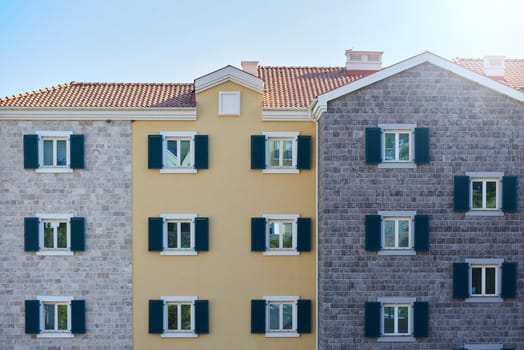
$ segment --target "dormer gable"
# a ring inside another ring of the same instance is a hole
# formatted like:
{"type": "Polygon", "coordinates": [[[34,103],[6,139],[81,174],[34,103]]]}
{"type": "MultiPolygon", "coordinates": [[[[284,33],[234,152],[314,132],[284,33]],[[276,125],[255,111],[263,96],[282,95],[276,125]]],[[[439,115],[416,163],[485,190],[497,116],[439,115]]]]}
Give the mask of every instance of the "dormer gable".
{"type": "Polygon", "coordinates": [[[231,81],[245,87],[260,93],[263,93],[264,86],[264,82],[257,77],[233,66],[229,65],[198,78],[194,80],[195,92],[197,94],[208,89],[216,86],[225,82],[231,81]]]}

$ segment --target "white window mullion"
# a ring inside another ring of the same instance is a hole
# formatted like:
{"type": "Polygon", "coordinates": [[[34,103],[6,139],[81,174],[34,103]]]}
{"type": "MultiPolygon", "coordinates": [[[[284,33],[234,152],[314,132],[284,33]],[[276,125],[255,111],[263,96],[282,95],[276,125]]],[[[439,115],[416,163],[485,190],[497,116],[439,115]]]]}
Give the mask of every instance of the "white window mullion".
{"type": "Polygon", "coordinates": [[[398,306],[394,306],[394,334],[398,334],[398,306]]]}
{"type": "Polygon", "coordinates": [[[482,209],[486,209],[487,208],[486,199],[486,191],[487,183],[484,179],[482,182],[482,209]]]}
{"type": "Polygon", "coordinates": [[[283,165],[284,156],[285,142],[284,140],[279,140],[278,145],[279,143],[279,166],[282,167],[283,165]]]}
{"type": "Polygon", "coordinates": [[[51,225],[53,232],[53,248],[57,248],[58,246],[58,235],[57,230],[58,232],[58,226],[56,222],[52,222],[51,225]]]}
{"type": "Polygon", "coordinates": [[[399,220],[397,219],[394,220],[395,226],[395,248],[398,248],[399,246],[399,220]]]}
{"type": "Polygon", "coordinates": [[[182,304],[177,304],[177,329],[178,331],[182,330],[182,304]]]}
{"type": "Polygon", "coordinates": [[[182,244],[181,235],[181,222],[176,222],[177,231],[177,235],[176,237],[177,241],[177,245],[178,249],[181,249],[181,242],[182,244]]]}
{"type": "Polygon", "coordinates": [[[482,292],[481,290],[482,295],[486,295],[486,268],[484,265],[481,270],[481,284],[482,292]]]}
{"type": "Polygon", "coordinates": [[[399,161],[400,160],[399,153],[399,133],[397,132],[395,132],[395,161],[399,161]]]}

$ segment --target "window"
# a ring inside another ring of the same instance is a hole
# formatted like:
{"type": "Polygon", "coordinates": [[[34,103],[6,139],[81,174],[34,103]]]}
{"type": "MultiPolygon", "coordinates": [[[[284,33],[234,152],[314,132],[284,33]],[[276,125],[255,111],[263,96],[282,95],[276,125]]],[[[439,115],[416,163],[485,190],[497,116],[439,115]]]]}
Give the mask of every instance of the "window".
{"type": "Polygon", "coordinates": [[[199,251],[206,251],[210,248],[208,247],[209,237],[209,227],[208,218],[197,217],[197,214],[163,214],[157,218],[149,218],[149,251],[160,251],[162,255],[197,255],[199,251]]]}
{"type": "Polygon", "coordinates": [[[366,250],[371,251],[377,251],[379,255],[414,255],[416,252],[429,251],[429,216],[425,215],[418,215],[413,211],[382,211],[375,215],[366,215],[366,250]]]}
{"type": "Polygon", "coordinates": [[[240,115],[241,107],[241,95],[240,91],[219,91],[219,110],[218,115],[232,115],[236,116],[240,115]]]}
{"type": "Polygon", "coordinates": [[[37,214],[37,217],[29,217],[24,219],[25,241],[25,251],[35,251],[39,255],[73,255],[73,251],[85,251],[85,220],[81,217],[75,217],[71,214],[37,214]]]}
{"type": "Polygon", "coordinates": [[[378,164],[379,168],[414,168],[419,164],[426,164],[430,162],[430,137],[429,128],[417,128],[415,124],[381,124],[376,127],[366,129],[366,162],[369,164],[378,164]]]}
{"type": "Polygon", "coordinates": [[[503,212],[514,212],[517,208],[517,177],[513,176],[506,176],[501,172],[475,172],[473,173],[466,173],[466,176],[455,176],[454,190],[455,194],[454,206],[454,210],[458,212],[466,212],[466,215],[471,216],[485,215],[486,216],[498,216],[503,215],[503,212]]]}
{"type": "Polygon", "coordinates": [[[411,334],[411,329],[410,314],[411,304],[384,304],[383,309],[383,335],[407,335],[411,334]]]}
{"type": "Polygon", "coordinates": [[[36,172],[71,172],[76,168],[84,168],[84,135],[76,135],[71,132],[46,132],[42,131],[32,135],[24,135],[24,169],[36,169],[36,172]]]}
{"type": "Polygon", "coordinates": [[[514,298],[516,293],[516,263],[504,262],[504,259],[466,259],[465,263],[453,263],[453,294],[454,298],[464,299],[468,302],[501,302],[503,298],[514,298]]]}
{"type": "Polygon", "coordinates": [[[204,334],[209,332],[209,309],[207,300],[200,300],[195,296],[164,296],[159,300],[149,300],[149,333],[156,334],[161,334],[161,337],[170,338],[189,338],[196,337],[200,334],[204,334]]]}
{"type": "Polygon", "coordinates": [[[251,169],[263,169],[263,173],[297,173],[302,169],[311,169],[311,136],[300,136],[298,132],[266,132],[261,135],[253,135],[251,138],[251,169]]]}
{"type": "Polygon", "coordinates": [[[297,296],[266,296],[262,299],[258,300],[252,300],[251,307],[251,333],[263,333],[268,337],[297,337],[302,333],[311,333],[311,300],[302,300],[297,296]]]}
{"type": "Polygon", "coordinates": [[[37,337],[47,338],[72,337],[76,334],[81,334],[86,333],[85,320],[85,300],[76,300],[72,297],[62,297],[38,296],[36,300],[26,300],[25,304],[26,310],[26,333],[31,334],[37,334],[37,337]]]}
{"type": "Polygon", "coordinates": [[[262,251],[264,255],[298,255],[302,252],[311,250],[311,218],[301,218],[296,214],[265,214],[262,218],[252,218],[251,223],[252,245],[252,251],[262,251]]]}
{"type": "Polygon", "coordinates": [[[160,135],[149,135],[148,140],[148,169],[160,169],[160,173],[196,173],[198,169],[208,169],[208,135],[199,135],[195,132],[189,131],[181,131],[179,132],[161,132],[160,135]]]}

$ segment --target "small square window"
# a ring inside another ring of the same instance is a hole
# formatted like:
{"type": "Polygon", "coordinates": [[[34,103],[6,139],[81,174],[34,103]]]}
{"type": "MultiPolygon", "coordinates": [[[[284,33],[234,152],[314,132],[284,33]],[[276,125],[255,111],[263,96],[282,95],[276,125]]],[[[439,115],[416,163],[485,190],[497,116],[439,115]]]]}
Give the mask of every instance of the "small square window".
{"type": "Polygon", "coordinates": [[[73,252],[71,248],[71,222],[72,214],[38,214],[39,222],[39,245],[40,249],[38,250],[37,255],[73,255],[73,252]]]}
{"type": "MultiPolygon", "coordinates": [[[[72,297],[45,297],[38,297],[40,304],[40,331],[37,336],[39,338],[68,338],[73,337],[72,328],[72,314],[71,303],[73,299],[72,297]]],[[[81,310],[82,314],[85,311],[81,310]]]]}
{"type": "Polygon", "coordinates": [[[239,116],[241,111],[241,95],[240,91],[219,91],[219,115],[226,115],[239,116]]]}
{"type": "Polygon", "coordinates": [[[414,167],[416,166],[414,158],[414,131],[417,125],[405,124],[382,124],[378,126],[382,129],[382,156],[383,162],[378,166],[383,168],[396,167],[414,167]]]}
{"type": "Polygon", "coordinates": [[[412,221],[411,217],[384,217],[384,228],[383,233],[384,249],[412,249],[412,221]]]}
{"type": "Polygon", "coordinates": [[[163,246],[164,248],[162,255],[196,255],[195,246],[195,222],[196,214],[165,214],[161,216],[164,220],[163,246]]]}
{"type": "Polygon", "coordinates": [[[500,194],[499,186],[500,178],[471,178],[471,206],[472,210],[496,210],[500,209],[499,198],[500,194]]]}
{"type": "Polygon", "coordinates": [[[268,132],[263,134],[266,136],[266,153],[267,167],[263,171],[267,173],[282,172],[298,172],[297,165],[297,141],[298,133],[274,133],[268,132]]]}
{"type": "Polygon", "coordinates": [[[196,337],[195,328],[195,312],[194,308],[197,297],[162,297],[164,304],[164,332],[161,337],[196,337]]]}
{"type": "Polygon", "coordinates": [[[465,301],[503,301],[500,297],[501,283],[501,268],[503,261],[502,259],[466,259],[466,262],[469,263],[469,298],[465,301]]]}
{"type": "MultiPolygon", "coordinates": [[[[380,323],[380,336],[378,339],[379,342],[415,341],[414,328],[414,321],[413,310],[417,300],[414,298],[396,297],[386,297],[382,298],[378,298],[381,308],[380,312],[381,316],[380,323]]],[[[423,316],[419,321],[422,323],[427,323],[427,317],[423,316]]]]}
{"type": "Polygon", "coordinates": [[[72,170],[70,166],[71,162],[70,139],[72,132],[37,132],[39,139],[39,144],[38,148],[39,152],[39,161],[40,166],[37,170],[37,172],[71,172],[72,170]]]}
{"type": "Polygon", "coordinates": [[[189,173],[193,173],[197,171],[194,166],[195,162],[194,137],[197,133],[193,132],[164,132],[163,134],[163,167],[161,170],[162,173],[184,172],[189,173]]]}
{"type": "Polygon", "coordinates": [[[297,331],[297,303],[298,297],[276,297],[272,296],[263,298],[267,301],[266,308],[266,337],[298,337],[299,335],[297,331]]]}
{"type": "Polygon", "coordinates": [[[263,216],[266,220],[266,244],[267,250],[262,254],[267,255],[298,255],[297,246],[297,221],[299,216],[294,214],[290,215],[283,214],[277,215],[278,214],[269,215],[267,214],[263,216]]]}

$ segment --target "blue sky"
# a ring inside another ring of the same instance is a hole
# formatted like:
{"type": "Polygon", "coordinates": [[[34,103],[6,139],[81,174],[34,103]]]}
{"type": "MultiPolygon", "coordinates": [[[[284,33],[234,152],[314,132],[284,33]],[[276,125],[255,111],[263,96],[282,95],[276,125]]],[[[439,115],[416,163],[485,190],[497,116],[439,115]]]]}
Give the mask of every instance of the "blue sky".
{"type": "Polygon", "coordinates": [[[192,82],[195,78],[228,64],[239,66],[241,60],[258,60],[263,65],[284,66],[344,66],[346,49],[384,51],[384,64],[389,65],[427,50],[449,59],[456,57],[480,57],[496,53],[512,58],[524,58],[524,1],[520,0],[322,0],[266,0],[262,1],[168,0],[0,0],[0,97],[74,81],[129,82],[192,82]]]}

